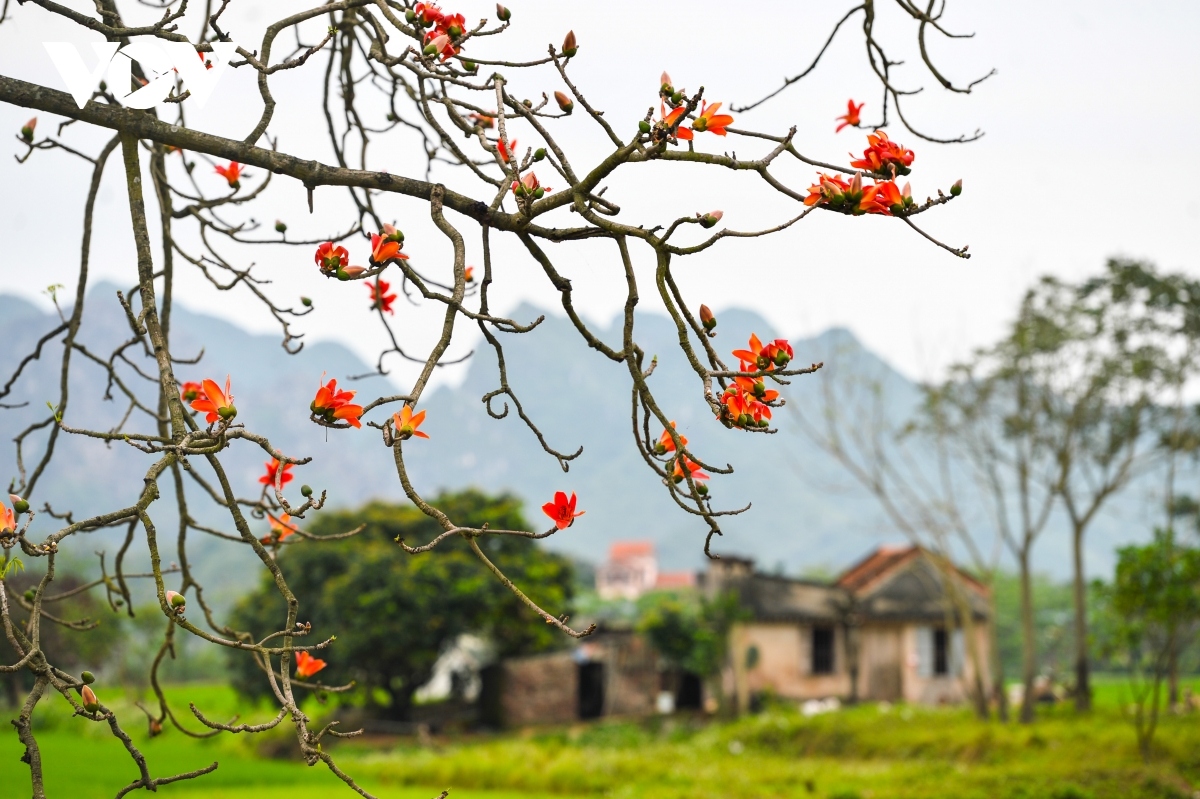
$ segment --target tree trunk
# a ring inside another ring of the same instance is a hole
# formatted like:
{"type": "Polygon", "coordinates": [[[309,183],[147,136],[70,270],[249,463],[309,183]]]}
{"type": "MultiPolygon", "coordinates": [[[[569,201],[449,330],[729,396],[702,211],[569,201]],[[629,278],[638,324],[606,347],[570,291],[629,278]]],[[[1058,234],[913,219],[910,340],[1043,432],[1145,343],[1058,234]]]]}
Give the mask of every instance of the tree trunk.
{"type": "Polygon", "coordinates": [[[1036,655],[1036,644],[1032,590],[1032,578],[1030,564],[1030,549],[1028,543],[1022,550],[1019,558],[1020,580],[1020,602],[1022,645],[1022,671],[1023,695],[1019,718],[1021,723],[1031,723],[1035,716],[1035,707],[1034,686],[1037,668],[1036,655]]]}
{"type": "Polygon", "coordinates": [[[1179,683],[1178,646],[1174,637],[1171,640],[1168,656],[1167,666],[1168,688],[1168,708],[1172,710],[1178,708],[1179,698],[1179,683]]]}
{"type": "Polygon", "coordinates": [[[1089,664],[1086,596],[1086,585],[1083,563],[1083,527],[1076,527],[1073,534],[1074,594],[1075,638],[1075,707],[1078,712],[1086,712],[1091,710],[1090,671],[1089,664]]]}

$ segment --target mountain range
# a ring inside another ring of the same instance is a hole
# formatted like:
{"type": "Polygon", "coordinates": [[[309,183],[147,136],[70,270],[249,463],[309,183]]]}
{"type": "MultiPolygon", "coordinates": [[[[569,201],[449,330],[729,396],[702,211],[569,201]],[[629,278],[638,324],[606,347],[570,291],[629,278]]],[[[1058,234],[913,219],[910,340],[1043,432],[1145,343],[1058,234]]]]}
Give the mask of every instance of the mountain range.
{"type": "MultiPolygon", "coordinates": [[[[530,334],[503,337],[510,384],[551,445],[563,453],[584,449],[565,474],[514,412],[499,421],[489,416],[480,398],[499,386],[492,350],[485,346],[474,356],[461,383],[436,387],[422,398],[429,438],[405,446],[415,488],[426,494],[469,486],[515,493],[527,503],[527,518],[541,529],[541,506],[558,490],[575,491],[586,515],[545,545],[583,560],[601,561],[614,540],[646,539],[654,542],[663,569],[691,569],[703,566],[704,522],[679,510],[637,453],[631,437],[629,379],[625,367],[590,351],[567,319],[524,304],[510,315],[528,321],[546,312],[546,320],[530,334]]],[[[722,519],[724,536],[714,541],[714,552],[752,557],[766,570],[813,573],[843,568],[878,544],[903,542],[903,536],[888,524],[876,501],[802,431],[788,408],[776,411],[776,435],[751,435],[716,424],[702,399],[697,379],[679,350],[675,329],[667,317],[646,312],[637,316],[637,340],[659,363],[649,382],[659,402],[708,463],[731,464],[736,471],[710,480],[714,505],[724,509],[752,506],[747,513],[722,519]]],[[[231,374],[241,422],[290,454],[313,457],[313,462],[295,469],[300,481],[329,492],[331,506],[354,506],[373,498],[404,502],[389,451],[372,429],[329,431],[307,422],[307,408],[322,373],[341,378],[370,370],[353,352],[336,342],[315,342],[289,357],[274,336],[253,334],[197,310],[176,306],[172,321],[173,351],[180,360],[204,355],[197,365],[179,364],[180,380],[231,374]]],[[[126,445],[61,435],[54,463],[30,499],[83,515],[117,507],[135,498],[149,458],[126,445]]],[[[833,329],[812,338],[792,338],[796,363],[822,362],[878,380],[887,416],[902,421],[920,398],[917,386],[862,346],[848,330],[833,329]]],[[[25,370],[4,404],[29,404],[0,411],[0,440],[9,441],[25,426],[47,415],[46,401],[57,399],[61,349],[56,339],[25,370]]],[[[254,580],[260,567],[234,544],[192,532],[188,554],[219,605],[232,600],[254,580]]],[[[115,388],[108,400],[103,370],[76,352],[64,422],[72,427],[109,430],[128,411],[115,388]]],[[[0,371],[7,374],[59,320],[20,297],[0,294],[0,334],[8,345],[0,358],[0,371]]],[[[1110,571],[1114,545],[1148,534],[1140,492],[1130,489],[1089,535],[1088,565],[1094,575],[1110,571]]],[[[101,359],[131,334],[111,283],[93,286],[79,342],[101,359]]],[[[720,314],[715,344],[721,352],[741,347],[752,331],[765,340],[778,334],[754,312],[729,309],[720,314]]],[[[224,459],[239,496],[257,495],[265,452],[239,441],[224,459]]],[[[1062,524],[1046,533],[1037,553],[1039,568],[1059,578],[1068,575],[1068,537],[1062,524]]],[[[168,479],[162,497],[152,508],[166,557],[174,557],[175,512],[168,479]]],[[[102,531],[64,548],[72,561],[94,558],[92,551],[115,552],[124,531],[102,531]]],[[[823,372],[795,379],[783,392],[789,402],[807,409],[818,408],[823,372]]],[[[215,506],[192,489],[190,511],[198,520],[227,528],[215,506]]],[[[356,386],[365,397],[405,389],[374,378],[356,386]]],[[[146,396],[154,389],[128,366],[119,367],[122,378],[146,396]]],[[[621,336],[620,319],[593,329],[614,347],[621,336]]],[[[44,431],[32,435],[23,458],[34,464],[46,437],[44,431]]],[[[0,456],[16,474],[12,444],[0,456]]]]}

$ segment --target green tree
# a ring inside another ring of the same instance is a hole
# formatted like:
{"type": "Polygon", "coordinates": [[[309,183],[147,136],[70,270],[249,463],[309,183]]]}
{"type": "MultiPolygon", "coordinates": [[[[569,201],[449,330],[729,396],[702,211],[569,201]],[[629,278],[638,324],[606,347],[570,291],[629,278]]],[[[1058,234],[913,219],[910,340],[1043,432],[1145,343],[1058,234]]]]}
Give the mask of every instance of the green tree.
{"type": "Polygon", "coordinates": [[[1171,655],[1184,647],[1200,623],[1200,550],[1179,546],[1172,530],[1156,530],[1154,539],[1150,544],[1117,549],[1118,559],[1112,586],[1098,585],[1094,588],[1101,596],[1105,610],[1097,631],[1103,650],[1127,668],[1134,699],[1132,716],[1140,752],[1147,761],[1159,718],[1162,685],[1168,674],[1171,655]]]}
{"type": "Polygon", "coordinates": [[[734,623],[749,616],[740,605],[736,595],[731,592],[711,598],[696,599],[673,593],[659,592],[647,596],[642,603],[642,612],[637,627],[638,631],[645,634],[656,651],[671,666],[694,673],[705,681],[711,694],[721,699],[720,673],[729,655],[729,632],[734,623]]]}
{"type": "MultiPolygon", "coordinates": [[[[456,538],[439,544],[438,555],[405,553],[395,541],[399,537],[411,546],[427,543],[442,530],[415,507],[374,502],[359,510],[321,514],[307,530],[314,535],[334,535],[363,525],[362,533],[342,540],[284,548],[277,561],[296,596],[318,598],[313,604],[301,604],[299,618],[313,625],[309,644],[336,633],[337,641],[318,655],[329,663],[319,678],[327,685],[356,681],[366,699],[391,719],[408,718],[414,692],[430,678],[437,659],[463,632],[488,636],[501,656],[544,650],[562,645],[562,636],[542,623],[481,565],[463,540],[456,538]]],[[[566,609],[573,595],[570,562],[522,538],[510,536],[481,536],[477,542],[486,555],[512,579],[528,587],[531,598],[542,607],[566,609]]],[[[465,526],[517,530],[529,529],[516,497],[492,497],[472,490],[438,496],[436,504],[465,526]]],[[[272,625],[283,612],[283,603],[268,574],[257,590],[237,604],[234,623],[261,638],[275,631],[272,625]]],[[[263,682],[252,656],[235,652],[232,662],[235,686],[246,694],[261,690],[263,682]]]]}

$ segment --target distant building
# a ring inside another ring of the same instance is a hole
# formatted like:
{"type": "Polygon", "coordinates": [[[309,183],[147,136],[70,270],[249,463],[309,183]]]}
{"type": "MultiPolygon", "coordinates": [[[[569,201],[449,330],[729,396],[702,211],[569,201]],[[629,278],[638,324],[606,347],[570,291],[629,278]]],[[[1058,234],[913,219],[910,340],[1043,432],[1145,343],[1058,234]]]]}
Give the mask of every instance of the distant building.
{"type": "Polygon", "coordinates": [[[602,599],[635,599],[651,590],[672,589],[694,586],[697,578],[693,572],[659,572],[653,544],[648,541],[626,541],[615,543],[611,546],[608,559],[596,572],[596,591],[602,599]]]}
{"type": "MultiPolygon", "coordinates": [[[[757,694],[799,701],[830,698],[939,704],[965,701],[975,680],[957,607],[969,608],[981,664],[990,662],[989,590],[968,574],[915,546],[878,548],[831,582],[783,577],[755,572],[753,561],[728,556],[711,562],[708,571],[693,581],[708,595],[733,591],[750,615],[730,631],[728,663],[721,676],[725,696],[735,698],[739,710],[750,708],[757,694]],[[952,575],[961,602],[951,602],[946,589],[946,574],[952,575]]],[[[644,637],[629,630],[602,629],[570,650],[502,661],[486,670],[482,700],[485,718],[496,724],[560,723],[609,715],[641,716],[703,706],[704,699],[699,677],[667,668],[644,637]]],[[[651,545],[640,542],[614,545],[610,560],[597,576],[597,588],[611,596],[636,596],[661,582],[651,545]]]]}

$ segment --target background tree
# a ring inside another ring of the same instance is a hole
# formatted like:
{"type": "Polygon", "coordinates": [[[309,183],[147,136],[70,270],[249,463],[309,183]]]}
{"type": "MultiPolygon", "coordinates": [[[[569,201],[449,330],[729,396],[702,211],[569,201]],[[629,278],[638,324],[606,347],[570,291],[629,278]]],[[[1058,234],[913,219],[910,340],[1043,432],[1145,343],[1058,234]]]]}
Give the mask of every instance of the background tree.
{"type": "MultiPolygon", "coordinates": [[[[414,507],[375,502],[357,511],[324,512],[313,521],[311,533],[323,535],[364,526],[360,535],[317,547],[284,545],[277,561],[295,591],[322,598],[303,619],[321,635],[337,633],[338,647],[321,655],[329,664],[323,678],[344,684],[353,680],[370,703],[382,691],[390,700],[379,711],[392,719],[407,720],[414,692],[429,680],[438,657],[464,633],[486,635],[500,657],[562,647],[564,638],[541,622],[483,567],[464,542],[454,542],[440,555],[408,555],[395,545],[397,537],[413,545],[426,544],[439,533],[437,524],[414,507]]],[[[568,608],[573,592],[572,568],[566,559],[525,540],[500,535],[479,541],[488,558],[514,579],[520,579],[536,602],[568,608]]],[[[528,528],[518,500],[511,496],[488,497],[475,490],[437,496],[437,504],[472,526],[519,530],[528,528]]],[[[283,605],[268,573],[259,588],[238,603],[233,622],[261,637],[269,632],[283,605]]],[[[241,651],[230,654],[235,686],[244,694],[263,694],[261,661],[241,651]]]]}
{"type": "Polygon", "coordinates": [[[1200,624],[1200,549],[1179,546],[1172,530],[1158,529],[1150,545],[1120,547],[1113,583],[1109,586],[1098,582],[1094,589],[1102,599],[1106,612],[1098,637],[1103,650],[1126,667],[1134,701],[1132,717],[1140,753],[1148,762],[1159,718],[1163,683],[1167,677],[1172,653],[1181,651],[1194,636],[1200,624]]]}

